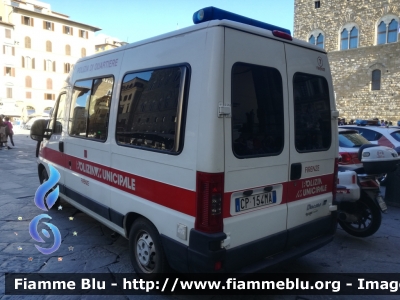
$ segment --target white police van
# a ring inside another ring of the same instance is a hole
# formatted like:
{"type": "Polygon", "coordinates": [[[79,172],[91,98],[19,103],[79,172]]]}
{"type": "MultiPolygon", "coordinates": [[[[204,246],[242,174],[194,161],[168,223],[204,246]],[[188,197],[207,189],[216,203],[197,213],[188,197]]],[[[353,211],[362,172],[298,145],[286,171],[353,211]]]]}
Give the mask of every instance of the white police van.
{"type": "MultiPolygon", "coordinates": [[[[81,59],[77,62],[57,100],[52,118],[40,147],[38,162],[38,172],[41,182],[48,177],[50,163],[62,174],[59,184],[61,197],[82,211],[129,239],[130,253],[134,269],[139,273],[151,274],[165,272],[171,267],[182,272],[247,272],[256,271],[315,250],[331,241],[336,230],[335,197],[338,149],[337,113],[334,101],[332,82],[326,51],[291,37],[290,31],[208,6],[193,15],[196,25],[81,59]]],[[[31,135],[40,140],[40,132],[31,135]]]]}

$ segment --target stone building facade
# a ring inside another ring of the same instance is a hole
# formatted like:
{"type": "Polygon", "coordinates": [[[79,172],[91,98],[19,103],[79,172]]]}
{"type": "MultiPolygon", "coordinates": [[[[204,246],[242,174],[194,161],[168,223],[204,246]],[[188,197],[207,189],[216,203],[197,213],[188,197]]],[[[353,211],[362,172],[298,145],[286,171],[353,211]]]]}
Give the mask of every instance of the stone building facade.
{"type": "Polygon", "coordinates": [[[294,37],[313,43],[327,50],[332,74],[337,106],[341,116],[347,120],[362,118],[377,118],[395,122],[400,121],[400,49],[399,34],[400,0],[295,0],[294,37]]]}

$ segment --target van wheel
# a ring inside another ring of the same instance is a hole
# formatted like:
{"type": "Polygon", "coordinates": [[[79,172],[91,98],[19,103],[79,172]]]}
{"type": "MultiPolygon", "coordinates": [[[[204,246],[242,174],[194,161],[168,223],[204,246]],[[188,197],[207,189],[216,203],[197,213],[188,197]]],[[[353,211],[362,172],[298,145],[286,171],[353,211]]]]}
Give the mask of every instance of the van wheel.
{"type": "MultiPolygon", "coordinates": [[[[39,180],[40,180],[40,184],[42,184],[47,181],[49,177],[47,172],[45,168],[43,168],[42,172],[41,172],[39,180]]],[[[51,209],[56,209],[61,203],[60,197],[58,197],[56,201],[52,207],[51,209]]],[[[55,189],[54,188],[49,191],[50,192],[55,189]]],[[[46,195],[47,196],[48,192],[46,195]]]]}
{"type": "Polygon", "coordinates": [[[169,268],[163,249],[158,231],[153,224],[146,219],[140,218],[135,221],[131,228],[129,239],[130,258],[133,266],[136,272],[140,277],[151,280],[159,273],[164,273],[168,272],[169,268]]]}

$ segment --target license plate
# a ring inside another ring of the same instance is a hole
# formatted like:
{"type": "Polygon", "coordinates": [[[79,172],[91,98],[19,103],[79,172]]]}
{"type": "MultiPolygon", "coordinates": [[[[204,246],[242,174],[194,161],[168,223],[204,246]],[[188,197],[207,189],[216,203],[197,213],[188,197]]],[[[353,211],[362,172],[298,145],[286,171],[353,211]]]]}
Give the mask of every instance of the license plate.
{"type": "Polygon", "coordinates": [[[236,212],[244,211],[247,210],[259,207],[270,205],[276,203],[276,191],[272,191],[272,192],[256,194],[249,196],[242,197],[238,198],[235,199],[235,208],[236,212]]]}
{"type": "Polygon", "coordinates": [[[387,210],[387,206],[385,202],[382,197],[383,196],[378,196],[377,199],[379,205],[382,211],[385,212],[387,210]]]}

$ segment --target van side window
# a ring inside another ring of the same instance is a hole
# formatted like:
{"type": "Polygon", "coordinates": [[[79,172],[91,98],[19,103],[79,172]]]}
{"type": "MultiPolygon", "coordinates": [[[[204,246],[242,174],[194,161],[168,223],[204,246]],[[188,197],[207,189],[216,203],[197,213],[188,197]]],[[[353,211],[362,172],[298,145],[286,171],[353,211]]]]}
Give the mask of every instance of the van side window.
{"type": "Polygon", "coordinates": [[[60,95],[58,100],[54,108],[53,115],[50,122],[49,127],[51,130],[52,128],[52,134],[61,134],[64,123],[65,102],[66,98],[66,93],[64,93],[60,95]]]}
{"type": "Polygon", "coordinates": [[[119,145],[124,146],[130,146],[144,148],[150,150],[164,151],[168,153],[175,153],[180,152],[183,146],[184,102],[186,76],[188,76],[188,71],[186,67],[171,67],[135,73],[128,73],[124,77],[121,89],[116,128],[116,140],[119,145]]]}
{"type": "Polygon", "coordinates": [[[232,147],[234,155],[239,158],[246,158],[278,155],[282,152],[284,145],[284,126],[282,78],[280,72],[274,68],[241,63],[236,63],[232,68],[232,147]]]}
{"type": "Polygon", "coordinates": [[[106,78],[100,78],[78,81],[74,85],[72,100],[69,119],[69,134],[76,137],[94,139],[94,140],[105,141],[107,138],[108,125],[109,119],[109,112],[111,101],[113,82],[114,81],[113,77],[108,77],[106,78]]]}
{"type": "Polygon", "coordinates": [[[293,78],[293,82],[295,135],[295,146],[298,152],[311,152],[329,150],[331,143],[331,115],[328,83],[324,77],[310,74],[300,73],[296,73],[293,78]]]}

